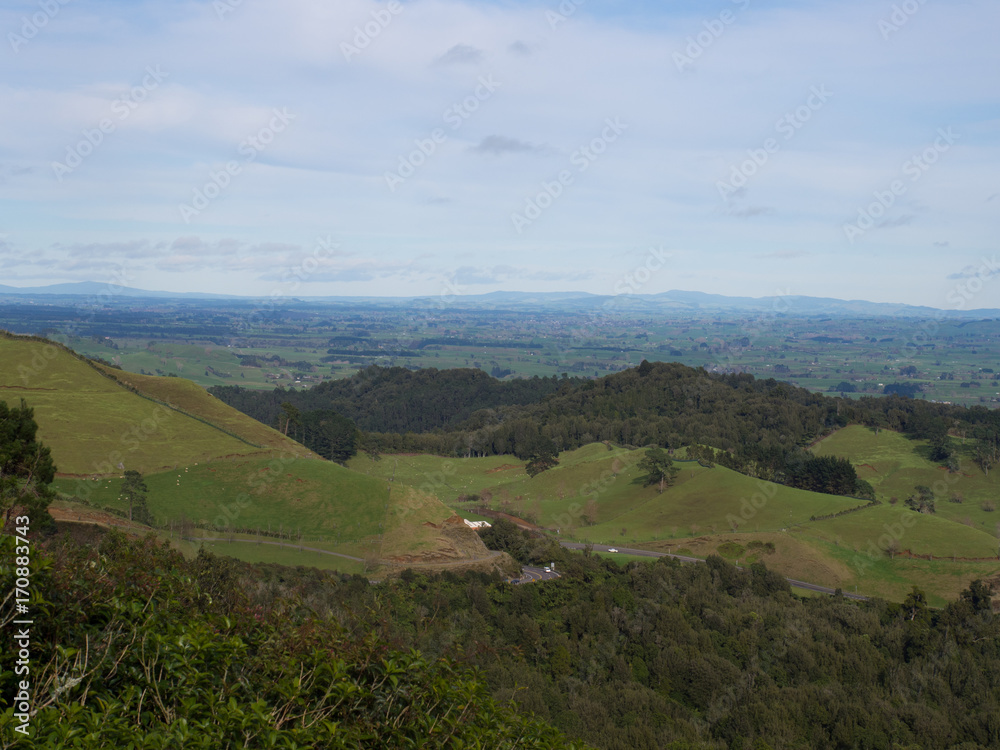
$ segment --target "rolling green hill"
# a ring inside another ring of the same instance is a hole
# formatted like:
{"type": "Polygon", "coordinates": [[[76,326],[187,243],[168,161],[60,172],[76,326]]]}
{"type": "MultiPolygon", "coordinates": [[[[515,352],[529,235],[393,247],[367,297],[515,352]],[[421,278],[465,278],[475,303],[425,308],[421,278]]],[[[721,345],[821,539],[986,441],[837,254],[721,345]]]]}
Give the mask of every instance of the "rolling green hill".
{"type": "Polygon", "coordinates": [[[925,441],[911,441],[899,433],[887,430],[876,431],[860,426],[850,426],[839,431],[817,444],[812,451],[818,455],[837,455],[849,458],[855,466],[859,477],[870,482],[880,498],[889,501],[895,496],[900,504],[913,493],[917,484],[929,487],[935,494],[935,516],[978,529],[993,536],[1000,535],[1000,511],[983,510],[992,503],[1000,506],[1000,475],[987,476],[973,461],[970,441],[952,438],[959,461],[959,471],[953,472],[927,458],[928,450],[925,441]]]}
{"type": "MultiPolygon", "coordinates": [[[[816,493],[757,480],[719,466],[710,469],[695,462],[677,462],[680,472],[674,485],[660,495],[655,487],[643,487],[637,465],[644,452],[595,443],[561,454],[559,466],[530,478],[523,463],[512,457],[446,458],[424,454],[386,455],[379,462],[362,455],[349,462],[353,469],[434,494],[461,513],[482,505],[534,522],[565,540],[654,549],[704,557],[717,552],[746,560],[760,559],[789,577],[901,600],[913,585],[922,585],[937,604],[953,597],[977,577],[990,577],[1000,572],[997,537],[981,526],[958,523],[947,513],[923,514],[887,500],[869,507],[864,500],[816,493]],[[774,545],[767,554],[754,553],[746,546],[754,540],[774,545]],[[886,550],[890,540],[896,542],[892,559],[886,550]]],[[[940,476],[941,471],[921,456],[922,444],[883,430],[878,439],[893,448],[878,465],[885,473],[876,490],[881,500],[885,481],[906,484],[926,475],[940,476]]],[[[864,439],[867,429],[848,427],[817,446],[817,454],[854,457],[847,448],[864,439]]],[[[937,506],[965,507],[942,501],[937,506]]],[[[990,486],[983,477],[982,493],[990,486]]]]}
{"type": "Polygon", "coordinates": [[[101,369],[56,344],[39,340],[0,336],[0,398],[15,403],[22,398],[34,409],[40,438],[50,447],[61,475],[115,475],[125,468],[147,473],[227,456],[245,456],[283,450],[306,456],[305,448],[232,410],[229,418],[221,418],[215,400],[175,377],[162,379],[176,382],[153,384],[158,379],[129,375],[131,391],[101,369]]]}
{"type": "Polygon", "coordinates": [[[497,509],[526,515],[541,525],[589,541],[616,541],[623,526],[630,542],[730,531],[734,524],[742,530],[771,531],[808,521],[811,516],[824,515],[861,506],[865,501],[810,492],[749,478],[723,467],[706,468],[695,462],[680,462],[681,471],[674,486],[661,495],[656,488],[643,486],[637,465],[644,452],[595,444],[561,454],[559,465],[530,479],[523,466],[509,456],[462,459],[444,459],[430,455],[388,456],[376,463],[365,457],[353,458],[349,465],[365,473],[372,473],[432,492],[448,502],[458,502],[461,495],[478,495],[497,509]]]}
{"type": "MultiPolygon", "coordinates": [[[[119,496],[121,471],[131,468],[143,474],[148,488],[148,511],[178,544],[184,538],[223,539],[232,546],[217,549],[251,561],[279,554],[285,562],[340,569],[356,567],[362,559],[374,564],[379,560],[387,516],[418,526],[425,523],[442,525],[453,513],[432,495],[423,499],[415,513],[411,502],[400,515],[394,505],[405,501],[402,493],[391,494],[387,482],[318,458],[296,442],[218,401],[198,386],[180,378],[142,376],[91,363],[56,344],[38,339],[0,334],[0,399],[17,404],[21,398],[34,409],[39,438],[50,447],[59,473],[54,486],[63,496],[55,511],[62,520],[82,519],[81,508],[128,509],[119,496]],[[312,551],[278,548],[277,544],[311,547],[312,551]]],[[[406,555],[414,545],[425,559],[458,559],[453,542],[426,533],[414,534],[411,546],[405,534],[395,533],[392,542],[392,555],[406,555]]],[[[469,540],[476,558],[487,555],[474,533],[469,540]]]]}

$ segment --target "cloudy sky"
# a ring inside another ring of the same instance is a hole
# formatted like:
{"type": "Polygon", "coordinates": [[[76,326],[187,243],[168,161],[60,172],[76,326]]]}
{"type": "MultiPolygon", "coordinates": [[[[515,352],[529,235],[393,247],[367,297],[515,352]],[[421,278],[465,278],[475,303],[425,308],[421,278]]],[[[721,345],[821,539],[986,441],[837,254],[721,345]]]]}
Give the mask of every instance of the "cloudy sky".
{"type": "Polygon", "coordinates": [[[449,295],[503,290],[655,293],[675,289],[753,296],[787,293],[955,307],[1000,307],[998,220],[1000,213],[1000,5],[993,0],[737,0],[654,2],[650,0],[465,0],[5,0],[0,12],[0,284],[19,286],[86,280],[173,291],[316,295],[449,295]]]}

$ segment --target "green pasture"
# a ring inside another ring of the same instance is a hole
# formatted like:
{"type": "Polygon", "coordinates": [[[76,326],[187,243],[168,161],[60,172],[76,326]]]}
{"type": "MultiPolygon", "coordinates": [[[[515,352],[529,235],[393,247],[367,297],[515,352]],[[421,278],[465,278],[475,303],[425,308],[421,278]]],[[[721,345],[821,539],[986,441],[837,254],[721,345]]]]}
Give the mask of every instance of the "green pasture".
{"type": "Polygon", "coordinates": [[[20,341],[0,337],[0,397],[16,406],[22,398],[34,409],[39,438],[50,447],[59,472],[71,474],[100,474],[120,471],[120,466],[146,472],[174,465],[182,465],[226,455],[242,455],[257,452],[257,448],[212,426],[131,392],[61,348],[33,341],[20,341]]]}
{"type": "MultiPolygon", "coordinates": [[[[159,523],[178,522],[182,519],[221,527],[259,529],[304,535],[307,539],[346,542],[379,534],[389,494],[385,483],[321,459],[237,458],[218,460],[146,475],[144,479],[149,489],[148,508],[159,523]]],[[[70,496],[82,497],[97,507],[111,507],[126,511],[126,505],[119,498],[120,480],[116,478],[83,479],[57,479],[54,488],[70,496]]]]}
{"type": "Polygon", "coordinates": [[[1000,507],[1000,480],[996,474],[988,476],[972,461],[972,443],[953,438],[949,439],[961,463],[959,472],[950,472],[943,466],[929,460],[925,441],[912,441],[897,432],[881,430],[876,434],[874,430],[856,425],[841,429],[813,447],[813,452],[819,455],[832,455],[848,458],[855,467],[859,477],[872,484],[880,500],[887,503],[894,496],[900,505],[921,485],[931,488],[935,495],[935,516],[996,536],[1000,535],[1000,511],[983,510],[983,502],[990,501],[1000,507]],[[951,501],[960,497],[961,503],[951,501]]]}

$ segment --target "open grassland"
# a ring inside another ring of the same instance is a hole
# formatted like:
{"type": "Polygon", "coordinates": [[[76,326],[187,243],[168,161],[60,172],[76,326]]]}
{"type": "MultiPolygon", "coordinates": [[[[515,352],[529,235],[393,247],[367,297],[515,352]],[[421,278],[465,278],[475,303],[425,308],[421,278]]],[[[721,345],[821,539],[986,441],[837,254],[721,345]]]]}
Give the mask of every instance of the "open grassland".
{"type": "Polygon", "coordinates": [[[1000,573],[1000,561],[968,562],[945,560],[929,561],[897,557],[893,559],[879,552],[870,555],[868,551],[809,538],[801,527],[783,533],[763,534],[721,534],[681,540],[665,540],[639,545],[646,549],[705,558],[712,554],[720,554],[741,565],[759,561],[787,577],[849,592],[898,601],[902,601],[915,585],[925,591],[932,605],[941,606],[955,599],[975,578],[988,579],[1000,573]],[[751,545],[755,541],[773,545],[773,549],[752,549],[751,545]],[[726,553],[734,547],[743,549],[737,557],[726,553]]]}
{"type": "MultiPolygon", "coordinates": [[[[680,471],[674,485],[660,494],[655,487],[644,487],[638,464],[644,452],[593,444],[559,455],[560,465],[533,478],[527,476],[523,463],[509,456],[461,459],[422,455],[388,455],[375,463],[365,456],[353,459],[350,466],[365,472],[402,484],[434,494],[468,518],[471,508],[484,505],[556,530],[561,539],[646,548],[702,557],[718,553],[743,564],[759,560],[790,577],[836,588],[901,600],[914,584],[922,586],[937,604],[953,598],[976,577],[989,577],[1000,571],[998,539],[982,525],[960,523],[939,509],[964,507],[939,500],[937,514],[920,514],[897,502],[867,507],[864,500],[820,494],[755,480],[719,466],[710,469],[693,462],[676,462],[680,471]],[[752,541],[773,543],[774,550],[748,547],[752,541]],[[891,541],[900,553],[891,560],[886,551],[891,541]],[[930,560],[907,558],[909,553],[934,557],[930,560]],[[833,518],[821,517],[847,510],[852,511],[833,518]]],[[[877,437],[880,454],[870,451],[864,459],[898,483],[920,483],[921,477],[940,477],[943,472],[923,456],[923,445],[885,431],[877,437]]],[[[861,428],[847,428],[817,446],[817,454],[845,456],[858,463],[850,451],[873,446],[875,434],[861,428]]],[[[980,492],[988,492],[990,484],[983,476],[980,492]]]]}
{"type": "Polygon", "coordinates": [[[144,395],[169,404],[186,413],[195,415],[250,443],[275,450],[283,450],[295,454],[304,454],[309,452],[301,445],[280,432],[245,415],[221,402],[198,385],[184,378],[159,377],[136,374],[99,365],[99,369],[111,377],[144,395]]]}
{"type": "Polygon", "coordinates": [[[215,554],[228,556],[250,563],[274,563],[287,566],[303,566],[350,574],[358,574],[365,573],[367,567],[365,563],[297,547],[282,547],[250,540],[243,541],[237,540],[231,541],[208,541],[196,543],[198,548],[203,548],[215,554]]]}
{"type": "Polygon", "coordinates": [[[936,557],[997,558],[999,539],[982,531],[930,514],[923,514],[901,506],[879,505],[840,517],[803,525],[797,532],[804,538],[812,538],[860,550],[885,548],[891,540],[895,541],[900,551],[908,551],[914,555],[932,555],[936,557]]]}
{"type": "Polygon", "coordinates": [[[628,508],[619,499],[609,517],[599,514],[597,525],[576,528],[575,535],[590,541],[632,539],[639,541],[668,537],[682,537],[736,530],[760,532],[775,531],[808,522],[811,517],[844,511],[865,504],[862,500],[815,493],[752,479],[722,467],[709,469],[694,463],[684,463],[675,485],[661,494],[656,487],[642,487],[638,477],[627,479],[632,501],[628,508]]]}
{"type": "Polygon", "coordinates": [[[81,354],[110,361],[128,371],[153,376],[176,376],[206,387],[222,384],[269,390],[277,385],[313,385],[338,373],[338,377],[348,376],[358,370],[357,366],[344,363],[342,370],[321,360],[326,352],[325,348],[319,349],[306,345],[317,341],[303,341],[301,347],[293,340],[278,344],[271,338],[256,345],[243,339],[240,346],[220,345],[176,332],[177,341],[152,341],[143,337],[96,341],[90,338],[72,337],[67,340],[68,345],[81,354]],[[239,355],[257,357],[256,364],[247,364],[239,355]]]}
{"type": "Polygon", "coordinates": [[[1000,482],[997,475],[988,476],[972,461],[972,446],[953,438],[952,443],[960,462],[960,471],[952,472],[927,458],[928,450],[923,441],[911,441],[901,434],[885,430],[876,431],[860,426],[848,426],[813,446],[813,452],[819,455],[833,455],[848,458],[854,465],[860,478],[870,482],[882,502],[890,502],[894,496],[901,505],[921,485],[928,487],[935,493],[936,516],[993,536],[1000,535],[1000,512],[983,510],[984,501],[1000,505],[1000,482]]]}
{"type": "Polygon", "coordinates": [[[366,544],[342,545],[336,550],[333,545],[317,542],[299,542],[231,533],[220,534],[196,529],[153,529],[80,503],[59,499],[52,503],[49,509],[63,531],[73,534],[90,543],[100,538],[100,532],[95,536],[92,529],[116,529],[130,535],[142,537],[152,534],[190,558],[196,555],[203,548],[216,554],[234,557],[247,562],[270,562],[293,566],[305,566],[347,573],[366,573],[365,557],[370,555],[374,540],[366,544]]]}
{"type": "MultiPolygon", "coordinates": [[[[149,510],[160,523],[187,521],[223,528],[252,529],[303,535],[307,538],[343,542],[379,534],[389,496],[386,484],[380,480],[359,474],[333,463],[314,459],[237,458],[203,463],[145,476],[149,510]]],[[[120,482],[116,477],[96,480],[57,479],[56,488],[70,495],[80,496],[99,507],[107,506],[126,511],[125,503],[118,497],[120,482]]]]}
{"type": "Polygon", "coordinates": [[[812,546],[828,558],[839,561],[848,571],[835,585],[847,591],[856,591],[862,594],[900,601],[916,586],[925,591],[932,605],[941,606],[955,599],[975,579],[989,579],[1000,573],[1000,561],[966,562],[943,558],[930,561],[897,557],[891,559],[883,554],[866,554],[843,546],[814,542],[812,546]]]}
{"type": "Polygon", "coordinates": [[[124,468],[147,472],[222,456],[258,453],[257,447],[218,428],[130,392],[69,352],[55,345],[0,337],[0,397],[15,406],[22,397],[34,410],[40,439],[51,448],[58,470],[65,474],[108,474],[124,468]]]}
{"type": "Polygon", "coordinates": [[[706,532],[731,530],[734,525],[744,530],[769,531],[808,521],[811,516],[828,514],[864,505],[864,501],[804,491],[752,479],[722,467],[708,469],[694,462],[678,462],[680,472],[674,485],[661,494],[656,487],[642,486],[642,472],[637,466],[644,452],[593,444],[560,455],[558,467],[529,478],[522,463],[511,457],[444,459],[432,456],[387,456],[375,463],[366,457],[353,459],[350,466],[388,478],[395,474],[395,481],[436,493],[442,500],[456,505],[462,495],[479,495],[479,501],[498,510],[528,517],[542,526],[559,529],[563,536],[611,544],[674,537],[694,536],[706,532]]]}
{"type": "MultiPolygon", "coordinates": [[[[293,441],[214,399],[198,386],[180,378],[157,378],[95,367],[56,344],[13,337],[0,337],[0,398],[17,404],[22,396],[34,410],[40,439],[50,447],[60,473],[53,487],[67,500],[78,498],[90,504],[79,508],[128,510],[119,496],[123,470],[130,469],[141,472],[148,487],[148,508],[158,523],[176,527],[183,523],[209,527],[200,536],[210,536],[213,530],[262,532],[261,539],[310,540],[310,546],[362,558],[379,557],[385,519],[402,493],[390,497],[389,483],[320,459],[293,441]]],[[[393,541],[393,554],[433,555],[441,535],[412,534],[413,550],[405,529],[398,528],[393,541]]],[[[417,526],[425,520],[440,524],[453,513],[429,493],[408,522],[417,526]]],[[[254,554],[293,559],[292,550],[253,544],[254,554]]],[[[451,559],[457,555],[454,540],[446,540],[436,552],[451,559]]],[[[232,551],[239,552],[248,542],[233,541],[232,551]]],[[[474,533],[471,540],[484,549],[474,533]]]]}

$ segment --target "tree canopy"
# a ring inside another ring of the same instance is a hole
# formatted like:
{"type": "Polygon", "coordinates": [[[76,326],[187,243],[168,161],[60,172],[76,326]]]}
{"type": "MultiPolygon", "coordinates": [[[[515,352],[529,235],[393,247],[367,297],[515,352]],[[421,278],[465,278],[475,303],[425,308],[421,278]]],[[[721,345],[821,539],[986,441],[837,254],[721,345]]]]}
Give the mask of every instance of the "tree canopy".
{"type": "Polygon", "coordinates": [[[4,522],[8,521],[15,508],[20,507],[41,517],[32,518],[34,524],[42,524],[49,519],[47,508],[53,496],[50,486],[56,471],[49,448],[36,439],[37,425],[34,420],[34,413],[22,398],[19,407],[11,408],[4,401],[0,401],[0,512],[5,513],[4,522]]]}
{"type": "Polygon", "coordinates": [[[675,467],[672,459],[664,449],[658,446],[649,446],[646,450],[644,456],[639,462],[638,468],[646,472],[643,483],[647,486],[658,485],[661,494],[666,487],[671,485],[679,472],[679,468],[675,467]]]}

